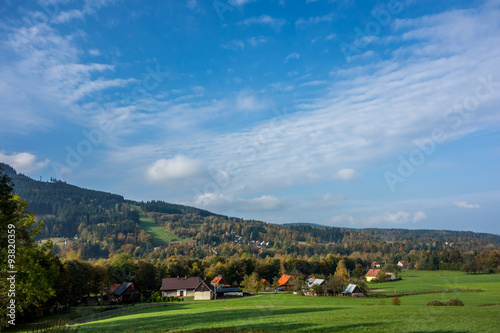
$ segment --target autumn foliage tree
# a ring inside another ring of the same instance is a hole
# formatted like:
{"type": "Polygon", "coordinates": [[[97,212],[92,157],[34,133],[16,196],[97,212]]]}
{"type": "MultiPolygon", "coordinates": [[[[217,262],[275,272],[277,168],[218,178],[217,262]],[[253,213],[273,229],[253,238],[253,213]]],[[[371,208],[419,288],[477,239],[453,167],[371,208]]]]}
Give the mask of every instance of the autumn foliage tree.
{"type": "Polygon", "coordinates": [[[49,242],[44,245],[40,245],[32,240],[43,226],[43,222],[37,225],[33,213],[27,212],[27,203],[14,194],[11,180],[0,166],[0,296],[0,328],[18,323],[22,316],[29,313],[37,315],[41,313],[44,303],[55,295],[53,284],[59,273],[59,261],[51,250],[52,244],[49,242]],[[13,303],[14,310],[6,309],[13,303]],[[7,313],[12,314],[8,318],[7,313]]]}

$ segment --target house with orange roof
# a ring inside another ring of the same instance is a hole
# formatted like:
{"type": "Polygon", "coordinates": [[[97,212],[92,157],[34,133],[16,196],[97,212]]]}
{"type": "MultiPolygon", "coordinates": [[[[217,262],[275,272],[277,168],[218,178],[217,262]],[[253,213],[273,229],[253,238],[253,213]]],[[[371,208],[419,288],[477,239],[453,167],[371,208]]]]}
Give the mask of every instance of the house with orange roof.
{"type": "Polygon", "coordinates": [[[219,288],[224,287],[230,287],[230,285],[225,281],[221,275],[220,275],[216,277],[210,282],[211,285],[216,286],[219,288]]]}
{"type": "Polygon", "coordinates": [[[280,289],[284,289],[284,290],[293,288],[296,285],[294,276],[288,275],[282,275],[278,281],[278,286],[280,289]]]}

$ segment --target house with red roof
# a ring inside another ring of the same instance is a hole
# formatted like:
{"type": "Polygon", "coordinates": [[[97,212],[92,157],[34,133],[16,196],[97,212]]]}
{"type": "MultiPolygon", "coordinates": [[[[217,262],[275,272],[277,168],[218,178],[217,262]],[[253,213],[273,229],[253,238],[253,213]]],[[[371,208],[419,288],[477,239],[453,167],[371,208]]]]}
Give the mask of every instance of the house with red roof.
{"type": "Polygon", "coordinates": [[[216,277],[210,282],[211,285],[216,286],[219,288],[224,287],[230,287],[230,284],[229,284],[223,279],[221,275],[220,275],[216,277]]]}
{"type": "Polygon", "coordinates": [[[373,268],[369,270],[365,276],[367,282],[370,282],[372,280],[377,277],[377,276],[381,270],[382,269],[375,269],[373,268]]]}

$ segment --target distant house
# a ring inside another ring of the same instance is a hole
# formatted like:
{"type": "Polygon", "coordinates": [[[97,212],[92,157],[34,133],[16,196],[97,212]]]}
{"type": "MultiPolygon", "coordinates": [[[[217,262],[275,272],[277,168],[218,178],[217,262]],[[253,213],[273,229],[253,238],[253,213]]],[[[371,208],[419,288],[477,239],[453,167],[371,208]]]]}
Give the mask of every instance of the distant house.
{"type": "Polygon", "coordinates": [[[269,290],[271,288],[271,284],[265,279],[262,279],[262,289],[267,290],[269,290]]]}
{"type": "Polygon", "coordinates": [[[242,297],[244,292],[239,288],[217,288],[211,284],[209,284],[207,280],[202,280],[199,284],[194,290],[194,300],[210,300],[222,298],[227,297],[242,297]]]}
{"type": "Polygon", "coordinates": [[[213,286],[216,286],[220,288],[221,287],[230,287],[230,285],[223,279],[221,275],[220,275],[216,277],[209,283],[213,286]]]}
{"type": "Polygon", "coordinates": [[[130,301],[135,299],[138,300],[142,297],[142,292],[137,288],[135,286],[132,282],[125,282],[121,283],[116,283],[111,286],[108,290],[109,295],[112,301],[117,302],[125,302],[130,301]]]}
{"type": "Polygon", "coordinates": [[[278,281],[278,287],[282,289],[290,289],[296,285],[294,276],[289,275],[282,275],[282,276],[278,281]]]}
{"type": "Polygon", "coordinates": [[[377,277],[377,276],[381,270],[379,269],[375,269],[373,268],[369,270],[365,276],[367,282],[369,282],[377,277]]]}
{"type": "Polygon", "coordinates": [[[372,261],[371,267],[374,268],[381,268],[381,266],[378,262],[374,261],[373,263],[372,261]]]}
{"type": "Polygon", "coordinates": [[[388,280],[392,280],[391,281],[397,280],[397,278],[395,274],[393,273],[387,272],[385,273],[387,276],[388,280]]]}
{"type": "Polygon", "coordinates": [[[325,279],[318,279],[313,276],[307,280],[307,284],[309,288],[311,288],[315,285],[319,285],[320,286],[324,284],[325,283],[325,279]]]}
{"type": "Polygon", "coordinates": [[[365,295],[361,289],[357,285],[353,284],[349,284],[347,288],[342,292],[340,293],[343,295],[349,295],[355,297],[364,297],[365,295]]]}
{"type": "Polygon", "coordinates": [[[397,266],[401,267],[404,270],[408,270],[410,265],[408,262],[404,261],[399,261],[397,264],[397,266]]]}
{"type": "Polygon", "coordinates": [[[194,290],[200,283],[199,277],[178,277],[176,278],[166,278],[162,279],[162,285],[160,289],[163,297],[170,296],[176,296],[181,297],[188,296],[186,297],[194,296],[194,290]]]}
{"type": "Polygon", "coordinates": [[[304,291],[304,294],[311,296],[317,295],[318,296],[323,294],[323,291],[321,290],[317,290],[317,288],[312,288],[315,286],[323,286],[325,283],[325,279],[320,279],[316,278],[313,276],[306,281],[308,288],[308,290],[304,291]]]}
{"type": "Polygon", "coordinates": [[[194,290],[194,300],[211,300],[215,298],[215,287],[211,284],[207,283],[207,280],[202,280],[199,284],[194,290]]]}

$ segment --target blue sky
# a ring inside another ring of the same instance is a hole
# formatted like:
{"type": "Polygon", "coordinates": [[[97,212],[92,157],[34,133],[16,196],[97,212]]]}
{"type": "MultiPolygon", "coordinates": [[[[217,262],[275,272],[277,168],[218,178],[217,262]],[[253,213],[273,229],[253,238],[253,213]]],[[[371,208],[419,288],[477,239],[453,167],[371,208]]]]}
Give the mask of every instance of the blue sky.
{"type": "Polygon", "coordinates": [[[500,176],[500,1],[449,1],[205,0],[169,1],[41,0],[37,1],[3,1],[0,5],[0,160],[35,179],[55,177],[79,186],[118,193],[135,200],[162,200],[196,206],[227,215],[278,223],[308,222],[347,227],[425,228],[481,231],[500,234],[500,176]]]}

